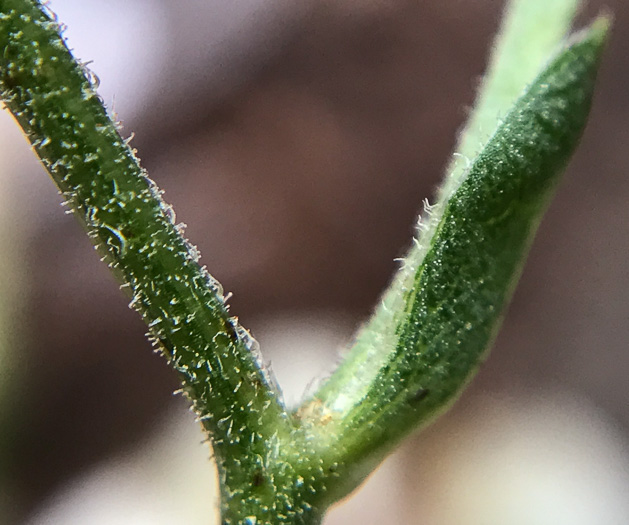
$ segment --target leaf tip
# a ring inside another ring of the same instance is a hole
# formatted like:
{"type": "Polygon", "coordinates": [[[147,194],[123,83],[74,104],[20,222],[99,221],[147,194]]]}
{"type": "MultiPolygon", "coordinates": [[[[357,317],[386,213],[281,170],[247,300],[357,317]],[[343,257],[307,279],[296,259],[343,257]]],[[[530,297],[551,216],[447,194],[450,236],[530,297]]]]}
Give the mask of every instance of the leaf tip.
{"type": "Polygon", "coordinates": [[[613,24],[613,15],[611,11],[607,10],[603,10],[594,20],[591,24],[574,35],[574,40],[584,42],[586,41],[602,51],[608,39],[611,28],[613,24]]]}

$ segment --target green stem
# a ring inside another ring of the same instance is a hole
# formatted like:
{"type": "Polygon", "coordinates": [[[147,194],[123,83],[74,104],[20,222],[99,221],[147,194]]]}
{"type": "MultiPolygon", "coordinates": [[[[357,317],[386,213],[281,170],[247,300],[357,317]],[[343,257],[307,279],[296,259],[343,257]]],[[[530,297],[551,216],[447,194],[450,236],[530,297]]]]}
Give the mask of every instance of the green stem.
{"type": "MultiPolygon", "coordinates": [[[[180,375],[186,392],[212,442],[220,475],[223,524],[280,523],[310,525],[319,523],[328,505],[352,490],[403,436],[451,403],[478,367],[499,325],[501,311],[509,298],[537,224],[561,172],[577,142],[587,115],[608,23],[601,19],[560,53],[506,113],[517,96],[491,75],[478,110],[462,140],[461,152],[478,140],[478,129],[484,121],[496,123],[497,114],[504,110],[507,116],[466,171],[456,167],[429,222],[428,234],[411,252],[376,316],[363,332],[349,358],[312,399],[294,413],[286,412],[279,394],[260,363],[255,342],[228,312],[220,285],[198,263],[198,252],[185,240],[171,210],[109,118],[90,81],[90,74],[73,59],[52,16],[35,0],[0,0],[0,95],[24,131],[68,203],[132,298],[131,305],[142,315],[158,348],[180,375]]],[[[571,16],[575,0],[563,0],[563,8],[548,11],[557,17],[555,29],[539,32],[533,59],[516,82],[527,81],[571,16]]],[[[506,49],[529,45],[520,41],[534,25],[528,20],[521,32],[511,16],[501,39],[493,76],[510,75],[501,63],[515,58],[506,49]]],[[[523,0],[539,7],[540,0],[523,0]]]]}
{"type": "Polygon", "coordinates": [[[182,227],[176,224],[172,210],[161,198],[159,191],[140,166],[136,157],[107,115],[86,70],[75,61],[60,35],[58,24],[39,3],[31,0],[0,0],[0,87],[2,99],[24,130],[29,140],[72,210],[83,224],[104,258],[123,282],[123,286],[132,299],[131,306],[139,312],[150,328],[150,335],[163,355],[180,374],[184,388],[211,439],[219,470],[225,508],[274,506],[273,495],[262,490],[244,491],[243,487],[252,486],[276,455],[280,442],[289,438],[294,426],[257,356],[256,343],[228,312],[220,286],[198,262],[198,252],[182,237],[182,227]]]}

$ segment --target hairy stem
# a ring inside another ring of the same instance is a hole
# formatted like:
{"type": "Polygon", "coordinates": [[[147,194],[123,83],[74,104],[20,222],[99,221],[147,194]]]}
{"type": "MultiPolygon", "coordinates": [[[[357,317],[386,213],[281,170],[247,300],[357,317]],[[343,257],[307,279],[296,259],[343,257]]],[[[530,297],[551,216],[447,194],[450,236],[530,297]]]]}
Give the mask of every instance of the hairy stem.
{"type": "Polygon", "coordinates": [[[108,116],[90,80],[91,74],[75,60],[65,44],[53,15],[37,2],[30,0],[0,0],[0,87],[2,100],[24,130],[35,151],[105,259],[121,280],[135,307],[150,328],[150,335],[168,361],[180,374],[184,388],[211,439],[222,480],[223,501],[233,506],[261,506],[273,496],[265,486],[256,491],[243,492],[243,487],[251,486],[277,454],[278,443],[290,435],[293,425],[257,356],[256,343],[228,312],[220,286],[199,263],[197,250],[186,241],[170,207],[162,200],[160,192],[139,165],[137,158],[108,116]]]}
{"type": "Polygon", "coordinates": [[[320,522],[327,507],[353,489],[403,436],[451,404],[479,366],[495,334],[542,213],[586,122],[601,51],[608,31],[604,18],[566,44],[537,78],[533,77],[568,26],[576,0],[562,0],[544,7],[546,22],[541,30],[535,9],[543,7],[541,0],[517,0],[512,4],[479,102],[458,150],[468,157],[485,137],[480,130],[491,128],[493,134],[467,168],[454,164],[422,240],[418,240],[372,321],[363,330],[348,359],[314,396],[293,413],[285,411],[279,392],[261,363],[255,341],[229,314],[221,287],[199,263],[199,253],[184,237],[174,215],[107,114],[91,82],[91,73],[74,59],[64,43],[54,16],[36,0],[0,0],[0,96],[20,125],[71,208],[132,299],[131,304],[149,325],[151,338],[182,379],[184,388],[212,442],[220,475],[223,524],[278,523],[312,525],[320,522]],[[517,49],[532,49],[525,65],[513,70],[517,49]]]}

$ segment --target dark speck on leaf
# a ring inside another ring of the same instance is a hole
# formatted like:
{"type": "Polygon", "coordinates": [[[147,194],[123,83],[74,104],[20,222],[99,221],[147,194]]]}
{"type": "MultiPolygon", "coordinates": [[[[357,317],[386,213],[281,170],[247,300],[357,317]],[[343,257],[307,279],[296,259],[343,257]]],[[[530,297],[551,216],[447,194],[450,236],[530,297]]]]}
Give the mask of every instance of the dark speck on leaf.
{"type": "Polygon", "coordinates": [[[258,471],[254,474],[253,479],[253,486],[257,487],[263,484],[264,480],[264,477],[261,471],[258,471]]]}
{"type": "Polygon", "coordinates": [[[428,396],[430,392],[428,389],[420,388],[410,397],[409,401],[414,404],[419,402],[423,400],[428,396]]]}

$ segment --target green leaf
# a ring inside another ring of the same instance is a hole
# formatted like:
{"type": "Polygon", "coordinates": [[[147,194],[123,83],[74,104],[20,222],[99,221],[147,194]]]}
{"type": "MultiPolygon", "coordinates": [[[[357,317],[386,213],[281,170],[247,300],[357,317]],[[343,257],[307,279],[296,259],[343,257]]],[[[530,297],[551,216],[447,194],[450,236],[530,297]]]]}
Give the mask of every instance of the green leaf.
{"type": "Polygon", "coordinates": [[[574,10],[575,0],[558,0],[545,6],[548,29],[538,29],[533,12],[544,4],[539,0],[516,0],[476,111],[460,143],[463,154],[484,140],[481,130],[495,127],[499,113],[507,116],[468,168],[455,165],[417,248],[412,249],[376,316],[362,333],[349,358],[312,399],[293,414],[286,412],[258,357],[255,343],[229,314],[220,286],[199,264],[197,250],[187,242],[171,211],[106,113],[90,81],[91,75],[70,55],[52,15],[35,0],[0,0],[0,96],[21,126],[68,203],[131,296],[133,306],[143,316],[159,349],[181,376],[184,387],[212,441],[220,473],[223,523],[318,523],[328,505],[350,491],[405,434],[451,404],[479,365],[498,327],[502,309],[509,298],[537,224],[561,172],[577,142],[587,117],[596,72],[608,25],[603,18],[568,44],[518,99],[521,82],[523,88],[567,26],[574,10]],[[528,48],[527,35],[531,37],[531,55],[523,60],[521,71],[514,67],[518,45],[528,48]]]}
{"type": "Polygon", "coordinates": [[[465,172],[468,162],[475,157],[499,124],[499,119],[506,115],[527,85],[531,83],[566,37],[580,2],[579,0],[514,0],[506,4],[502,25],[496,39],[486,74],[483,79],[477,100],[460,137],[452,162],[447,171],[448,175],[440,191],[440,198],[447,198],[460,181],[465,172]]]}
{"type": "Polygon", "coordinates": [[[444,410],[453,402],[483,361],[499,327],[503,309],[510,298],[537,226],[562,172],[579,140],[589,111],[599,60],[609,25],[608,20],[600,18],[587,30],[575,36],[525,91],[469,168],[455,191],[432,220],[435,224],[433,236],[421,240],[426,255],[413,270],[412,282],[403,292],[404,305],[394,315],[394,330],[385,331],[385,336],[370,343],[359,341],[347,361],[315,395],[315,403],[324,404],[329,421],[321,437],[328,444],[324,455],[329,463],[345,464],[336,470],[348,473],[337,483],[340,494],[346,491],[407,433],[444,410]]]}
{"type": "Polygon", "coordinates": [[[483,79],[477,101],[463,131],[435,205],[428,207],[424,217],[420,217],[418,236],[403,260],[403,264],[370,320],[360,331],[351,352],[326,386],[328,393],[323,395],[335,396],[339,391],[335,384],[343,389],[344,393],[334,406],[340,408],[343,399],[348,407],[364,394],[395,343],[400,313],[405,307],[405,291],[412,287],[416,272],[426,253],[448,198],[460,183],[472,159],[482,147],[528,84],[532,82],[561,43],[565,41],[567,31],[578,6],[578,0],[558,0],[550,3],[545,0],[513,0],[506,5],[502,24],[494,45],[487,73],[483,79]],[[349,389],[347,383],[354,383],[349,389]]]}

